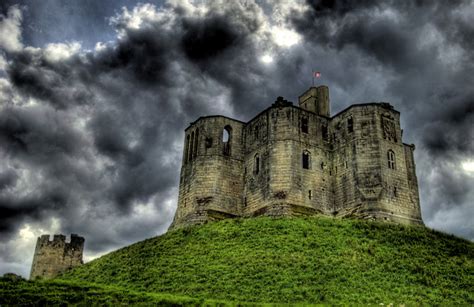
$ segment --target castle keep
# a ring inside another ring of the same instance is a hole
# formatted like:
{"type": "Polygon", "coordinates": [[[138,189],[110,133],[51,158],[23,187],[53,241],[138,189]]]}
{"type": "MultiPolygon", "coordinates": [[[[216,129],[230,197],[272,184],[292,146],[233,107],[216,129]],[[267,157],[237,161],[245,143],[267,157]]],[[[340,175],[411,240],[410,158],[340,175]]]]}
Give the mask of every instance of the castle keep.
{"type": "Polygon", "coordinates": [[[66,242],[66,237],[63,235],[54,235],[52,242],[49,235],[44,235],[38,237],[31,270],[30,279],[34,279],[38,277],[49,279],[54,277],[70,268],[83,264],[83,256],[84,238],[72,233],[70,242],[66,242]]]}
{"type": "Polygon", "coordinates": [[[353,105],[333,116],[330,116],[329,89],[325,86],[310,88],[299,97],[298,107],[280,97],[269,107],[247,123],[223,116],[210,116],[200,117],[185,130],[185,139],[179,188],[178,206],[171,229],[212,220],[242,216],[247,217],[263,215],[303,215],[322,214],[341,217],[350,216],[368,219],[377,219],[397,222],[422,224],[416,173],[413,153],[416,146],[403,143],[400,125],[400,113],[388,103],[369,103],[353,105]]]}

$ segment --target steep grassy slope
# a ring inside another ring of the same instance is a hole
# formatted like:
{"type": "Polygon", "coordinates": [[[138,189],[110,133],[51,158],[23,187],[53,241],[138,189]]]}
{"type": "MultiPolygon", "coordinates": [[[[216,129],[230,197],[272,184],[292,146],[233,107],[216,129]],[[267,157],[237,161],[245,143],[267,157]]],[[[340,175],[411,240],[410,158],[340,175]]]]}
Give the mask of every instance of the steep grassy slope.
{"type": "Polygon", "coordinates": [[[137,291],[156,292],[235,301],[268,302],[345,303],[405,303],[474,304],[474,244],[458,238],[416,226],[407,226],[352,220],[337,220],[321,217],[273,219],[267,218],[229,220],[179,230],[137,243],[104,256],[66,274],[61,278],[74,281],[84,281],[127,288],[137,291]]]}

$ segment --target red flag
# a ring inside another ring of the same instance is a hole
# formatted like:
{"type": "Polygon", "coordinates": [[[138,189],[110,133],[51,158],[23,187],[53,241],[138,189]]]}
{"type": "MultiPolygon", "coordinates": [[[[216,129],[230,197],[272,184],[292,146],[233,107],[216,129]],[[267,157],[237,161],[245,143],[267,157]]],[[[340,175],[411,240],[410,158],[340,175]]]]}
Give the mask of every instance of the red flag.
{"type": "Polygon", "coordinates": [[[315,71],[314,73],[313,71],[313,77],[318,78],[322,77],[321,76],[321,73],[319,71],[315,71]]]}

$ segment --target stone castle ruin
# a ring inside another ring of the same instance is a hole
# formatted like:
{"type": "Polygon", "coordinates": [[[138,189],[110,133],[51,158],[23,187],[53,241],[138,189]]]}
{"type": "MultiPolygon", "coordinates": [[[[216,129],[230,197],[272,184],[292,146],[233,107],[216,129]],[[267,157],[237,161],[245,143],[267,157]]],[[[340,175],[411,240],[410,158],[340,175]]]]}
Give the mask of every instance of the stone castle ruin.
{"type": "Polygon", "coordinates": [[[83,258],[84,238],[72,233],[70,242],[66,242],[66,237],[63,235],[54,235],[52,242],[49,235],[44,235],[38,237],[36,246],[30,275],[30,279],[34,279],[39,277],[47,279],[54,278],[59,274],[69,269],[83,264],[83,258]]]}
{"type": "Polygon", "coordinates": [[[280,97],[270,106],[248,122],[244,122],[223,116],[205,116],[198,119],[185,130],[184,149],[180,179],[178,205],[171,229],[208,221],[234,217],[239,217],[324,214],[332,216],[384,220],[403,223],[422,224],[417,180],[413,153],[416,146],[403,143],[400,125],[400,113],[388,103],[368,103],[352,105],[335,115],[330,116],[329,90],[327,86],[310,87],[299,99],[298,107],[280,97]]]}

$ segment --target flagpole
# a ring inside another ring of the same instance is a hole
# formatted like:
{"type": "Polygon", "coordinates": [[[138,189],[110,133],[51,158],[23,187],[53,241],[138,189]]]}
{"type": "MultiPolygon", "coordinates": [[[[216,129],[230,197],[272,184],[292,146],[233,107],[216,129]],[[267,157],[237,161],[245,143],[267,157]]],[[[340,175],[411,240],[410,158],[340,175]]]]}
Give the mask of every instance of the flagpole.
{"type": "Polygon", "coordinates": [[[311,72],[312,76],[312,86],[314,87],[315,86],[315,82],[314,69],[312,69],[312,74],[311,72]]]}

